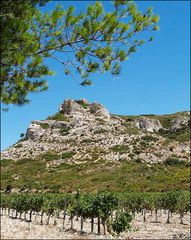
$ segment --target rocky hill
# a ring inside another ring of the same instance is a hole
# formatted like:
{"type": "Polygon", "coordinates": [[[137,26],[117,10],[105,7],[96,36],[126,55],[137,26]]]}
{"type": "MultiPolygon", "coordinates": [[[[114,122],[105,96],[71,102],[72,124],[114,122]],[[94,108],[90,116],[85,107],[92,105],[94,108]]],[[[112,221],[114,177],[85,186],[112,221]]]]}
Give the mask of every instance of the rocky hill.
{"type": "MultiPolygon", "coordinates": [[[[13,185],[14,181],[20,184],[19,180],[24,173],[18,173],[29,165],[33,163],[33,168],[36,164],[32,162],[38,161],[38,168],[42,163],[44,171],[51,172],[57,173],[57,177],[61,172],[66,171],[74,166],[82,166],[82,168],[88,164],[94,166],[91,168],[86,167],[86,173],[99,169],[98,165],[110,170],[115,165],[115,169],[124,162],[131,164],[136,163],[149,165],[163,163],[178,163],[182,161],[188,162],[190,150],[189,147],[189,136],[190,116],[189,112],[181,112],[169,115],[153,115],[131,116],[122,116],[110,114],[106,108],[98,103],[88,103],[86,99],[76,100],[69,99],[64,101],[55,115],[49,117],[45,120],[36,120],[31,122],[24,137],[11,147],[2,152],[1,156],[3,169],[1,174],[5,174],[5,185],[13,185]],[[19,163],[22,169],[18,167],[19,170],[13,174],[10,171],[11,165],[14,169],[19,163]]],[[[36,169],[36,173],[38,177],[38,169],[36,169]]],[[[42,180],[39,176],[38,182],[42,180]]]]}
{"type": "Polygon", "coordinates": [[[138,158],[149,163],[154,163],[164,161],[168,158],[176,155],[179,159],[186,160],[189,155],[189,148],[187,139],[178,138],[184,133],[182,137],[184,138],[185,133],[188,129],[190,122],[189,113],[186,112],[173,115],[165,116],[168,126],[164,124],[164,118],[160,121],[161,117],[151,116],[130,117],[110,115],[107,109],[98,103],[94,103],[90,104],[84,99],[77,101],[68,99],[64,101],[56,115],[48,117],[48,119],[39,121],[39,120],[32,121],[27,130],[25,137],[17,143],[2,153],[2,158],[14,159],[15,160],[25,158],[33,158],[48,151],[56,153],[61,157],[55,161],[56,165],[63,162],[77,163],[89,159],[95,160],[95,155],[97,155],[97,159],[104,159],[112,161],[118,161],[122,159],[134,160],[138,158]],[[62,155],[67,152],[71,152],[70,157],[66,159],[62,159],[62,155]],[[175,137],[173,138],[173,133],[175,137]]]}

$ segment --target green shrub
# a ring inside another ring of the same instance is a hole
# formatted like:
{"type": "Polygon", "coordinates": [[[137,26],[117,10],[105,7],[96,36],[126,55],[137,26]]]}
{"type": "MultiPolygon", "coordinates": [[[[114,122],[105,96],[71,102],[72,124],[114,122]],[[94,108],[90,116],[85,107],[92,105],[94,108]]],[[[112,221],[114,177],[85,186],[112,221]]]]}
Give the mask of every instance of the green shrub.
{"type": "Polygon", "coordinates": [[[111,150],[115,151],[113,152],[127,153],[129,151],[129,147],[126,145],[116,145],[112,147],[111,146],[111,150]]]}
{"type": "Polygon", "coordinates": [[[126,129],[127,133],[129,133],[131,135],[135,135],[139,134],[139,129],[136,127],[129,127],[127,128],[126,129]]]}
{"type": "Polygon", "coordinates": [[[123,122],[122,125],[126,127],[126,133],[130,134],[131,135],[135,135],[139,134],[139,129],[138,128],[134,126],[135,127],[130,126],[128,122],[123,122]]]}
{"type": "Polygon", "coordinates": [[[12,159],[2,159],[0,162],[0,166],[3,167],[9,166],[13,161],[12,159]]]}
{"type": "Polygon", "coordinates": [[[172,127],[173,123],[172,122],[173,118],[171,116],[171,119],[168,115],[168,117],[164,117],[160,119],[160,121],[161,125],[165,128],[169,128],[172,127]]]}
{"type": "Polygon", "coordinates": [[[150,135],[146,135],[140,138],[144,141],[150,142],[153,141],[158,141],[158,138],[150,135]]]}
{"type": "Polygon", "coordinates": [[[15,148],[19,148],[23,147],[23,144],[19,143],[20,144],[14,145],[15,148]]]}
{"type": "Polygon", "coordinates": [[[169,139],[174,140],[181,142],[185,142],[190,140],[190,131],[189,126],[184,126],[180,129],[175,129],[177,130],[169,129],[170,130],[161,129],[159,130],[159,134],[169,139]]]}
{"type": "Polygon", "coordinates": [[[141,163],[142,162],[140,158],[136,158],[138,159],[135,159],[136,164],[137,163],[141,163]]]}
{"type": "Polygon", "coordinates": [[[139,149],[135,149],[133,150],[134,154],[138,155],[143,151],[139,149]]]}
{"type": "Polygon", "coordinates": [[[76,102],[81,106],[86,109],[90,106],[89,105],[88,103],[84,103],[84,101],[82,100],[77,100],[76,102]]]}
{"type": "Polygon", "coordinates": [[[60,134],[63,136],[65,136],[69,134],[70,129],[68,127],[64,127],[64,126],[60,128],[60,134]]]}
{"type": "Polygon", "coordinates": [[[49,128],[49,124],[47,123],[40,123],[40,126],[44,129],[48,129],[49,128]]]}
{"type": "Polygon", "coordinates": [[[140,144],[142,148],[146,148],[149,144],[147,142],[143,141],[141,141],[140,144]]]}
{"type": "Polygon", "coordinates": [[[59,112],[54,115],[48,117],[47,119],[50,120],[66,121],[68,121],[68,117],[66,116],[62,113],[59,112]]]}
{"type": "Polygon", "coordinates": [[[64,159],[71,158],[74,154],[75,156],[75,152],[64,152],[66,153],[62,153],[62,159],[64,159]]]}
{"type": "Polygon", "coordinates": [[[23,133],[22,133],[20,134],[20,138],[22,138],[26,135],[23,133]]]}
{"type": "Polygon", "coordinates": [[[55,160],[57,160],[61,158],[58,154],[51,152],[47,152],[43,154],[42,157],[44,159],[48,161],[55,160]]]}
{"type": "Polygon", "coordinates": [[[164,162],[164,164],[169,165],[186,165],[186,162],[178,159],[176,158],[167,158],[164,162]]]}
{"type": "Polygon", "coordinates": [[[160,153],[155,153],[155,156],[160,157],[162,157],[164,155],[160,153]]]}
{"type": "Polygon", "coordinates": [[[128,155],[132,160],[134,158],[135,154],[131,153],[128,155]]]}

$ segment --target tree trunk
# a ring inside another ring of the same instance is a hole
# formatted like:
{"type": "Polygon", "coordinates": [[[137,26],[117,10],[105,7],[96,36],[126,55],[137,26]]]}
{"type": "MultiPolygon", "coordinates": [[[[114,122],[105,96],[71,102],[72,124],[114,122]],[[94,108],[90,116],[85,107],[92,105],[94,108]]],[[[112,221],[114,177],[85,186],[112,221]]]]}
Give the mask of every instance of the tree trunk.
{"type": "Polygon", "coordinates": [[[132,214],[134,219],[135,219],[135,210],[132,210],[132,214]]]}
{"type": "Polygon", "coordinates": [[[41,215],[40,224],[43,225],[43,218],[44,212],[42,212],[41,215]]]}
{"type": "Polygon", "coordinates": [[[73,230],[73,216],[70,217],[71,223],[71,230],[73,230]]]}
{"type": "Polygon", "coordinates": [[[11,217],[11,209],[9,209],[8,217],[11,217]]]}
{"type": "Polygon", "coordinates": [[[94,218],[91,218],[91,233],[93,233],[94,229],[94,218]]]}
{"type": "Polygon", "coordinates": [[[157,222],[158,221],[157,210],[156,208],[155,210],[155,222],[157,222]]]}
{"type": "Polygon", "coordinates": [[[143,221],[146,222],[146,209],[144,209],[143,212],[143,221]]]}
{"type": "Polygon", "coordinates": [[[162,209],[160,209],[160,216],[162,216],[162,209]]]}
{"type": "Polygon", "coordinates": [[[104,231],[104,235],[106,235],[106,225],[104,220],[103,223],[102,221],[104,231]]]}
{"type": "Polygon", "coordinates": [[[19,218],[20,219],[21,219],[22,213],[20,211],[19,218]]]}
{"type": "Polygon", "coordinates": [[[101,231],[100,233],[100,217],[98,217],[98,233],[100,236],[101,231]]]}
{"type": "Polygon", "coordinates": [[[39,213],[35,212],[35,218],[34,220],[36,223],[37,215],[39,213]]]}
{"type": "Polygon", "coordinates": [[[26,212],[24,212],[24,220],[26,221],[27,220],[26,217],[26,212]]]}
{"type": "Polygon", "coordinates": [[[15,218],[17,218],[18,214],[18,212],[16,210],[15,218]]]}
{"type": "Polygon", "coordinates": [[[46,224],[49,225],[50,218],[51,214],[48,214],[48,216],[46,224]]]}
{"type": "Polygon", "coordinates": [[[184,214],[182,213],[180,213],[180,224],[183,224],[183,218],[184,214]]]}
{"type": "Polygon", "coordinates": [[[13,215],[14,211],[15,210],[11,209],[11,216],[9,217],[13,218],[13,215]]]}
{"type": "Polygon", "coordinates": [[[54,220],[53,225],[55,226],[57,224],[56,219],[56,214],[54,214],[54,220]]]}
{"type": "Polygon", "coordinates": [[[32,209],[29,214],[29,222],[33,221],[32,220],[32,209]]]}
{"type": "Polygon", "coordinates": [[[83,232],[83,217],[81,215],[81,232],[83,232]]]}
{"type": "Polygon", "coordinates": [[[63,216],[63,230],[65,226],[66,213],[66,211],[64,211],[63,216]]]}
{"type": "Polygon", "coordinates": [[[168,210],[167,221],[166,223],[170,223],[170,210],[168,210]]]}
{"type": "Polygon", "coordinates": [[[14,211],[15,210],[11,209],[10,214],[10,218],[14,217],[13,216],[14,211]]]}
{"type": "Polygon", "coordinates": [[[150,216],[154,215],[153,214],[153,210],[151,210],[151,212],[150,216]]]}

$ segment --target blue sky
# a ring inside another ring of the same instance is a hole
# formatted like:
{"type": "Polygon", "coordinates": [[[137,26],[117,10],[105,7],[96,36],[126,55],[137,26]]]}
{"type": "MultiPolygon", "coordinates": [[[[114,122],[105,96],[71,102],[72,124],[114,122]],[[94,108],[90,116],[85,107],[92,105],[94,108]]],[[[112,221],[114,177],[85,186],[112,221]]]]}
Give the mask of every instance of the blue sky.
{"type": "MultiPolygon", "coordinates": [[[[58,73],[54,76],[48,78],[49,86],[49,90],[45,92],[37,94],[30,95],[31,103],[22,107],[10,106],[9,111],[1,113],[1,148],[2,150],[14,143],[19,139],[20,133],[26,132],[27,127],[32,120],[44,119],[48,116],[56,112],[60,104],[67,98],[75,98],[73,99],[86,98],[91,102],[96,101],[102,103],[110,112],[118,114],[131,115],[147,114],[151,113],[156,114],[161,114],[172,113],[180,111],[189,110],[190,68],[190,20],[190,1],[139,1],[137,4],[140,10],[145,10],[148,6],[153,6],[154,12],[160,16],[160,31],[154,34],[154,41],[139,48],[137,53],[131,56],[127,62],[123,63],[121,75],[115,78],[108,74],[96,74],[93,78],[94,82],[94,86],[84,88],[79,85],[81,79],[74,79],[65,76],[61,65],[53,60],[48,61],[49,66],[58,73]]],[[[55,1],[47,4],[43,11],[51,10],[58,2],[65,7],[71,4],[75,6],[78,10],[83,9],[91,2],[85,1],[55,1]]],[[[107,10],[110,10],[110,2],[103,2],[107,10]]]]}

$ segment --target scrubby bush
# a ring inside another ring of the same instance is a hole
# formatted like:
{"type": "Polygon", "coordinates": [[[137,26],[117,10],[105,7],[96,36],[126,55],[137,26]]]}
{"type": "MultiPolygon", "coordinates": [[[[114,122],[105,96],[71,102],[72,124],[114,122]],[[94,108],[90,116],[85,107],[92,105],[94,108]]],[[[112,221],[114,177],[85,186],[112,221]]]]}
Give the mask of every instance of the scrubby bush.
{"type": "Polygon", "coordinates": [[[125,145],[116,145],[112,147],[111,148],[112,151],[121,153],[125,153],[129,152],[129,146],[125,145]]]}
{"type": "Polygon", "coordinates": [[[40,126],[44,129],[48,129],[49,128],[49,124],[47,123],[40,123],[40,126]]]}
{"type": "Polygon", "coordinates": [[[70,158],[76,153],[74,152],[65,152],[63,153],[62,154],[62,159],[65,159],[70,158]]]}
{"type": "Polygon", "coordinates": [[[61,158],[58,154],[51,152],[47,152],[43,154],[42,157],[44,159],[48,161],[55,160],[57,160],[61,158]]]}
{"type": "Polygon", "coordinates": [[[69,134],[70,129],[67,127],[64,126],[60,128],[60,134],[63,136],[65,136],[69,134]]]}
{"type": "Polygon", "coordinates": [[[186,165],[186,162],[178,159],[176,158],[168,158],[163,162],[167,165],[186,165]]]}
{"type": "Polygon", "coordinates": [[[23,147],[23,144],[19,143],[13,146],[16,148],[20,148],[23,147]]]}
{"type": "Polygon", "coordinates": [[[57,113],[53,115],[48,117],[47,119],[50,120],[64,121],[68,121],[67,115],[66,117],[63,113],[57,112],[59,113],[57,113]]]}
{"type": "Polygon", "coordinates": [[[154,141],[158,141],[158,138],[150,135],[146,135],[140,138],[143,139],[141,140],[148,142],[154,141]]]}

